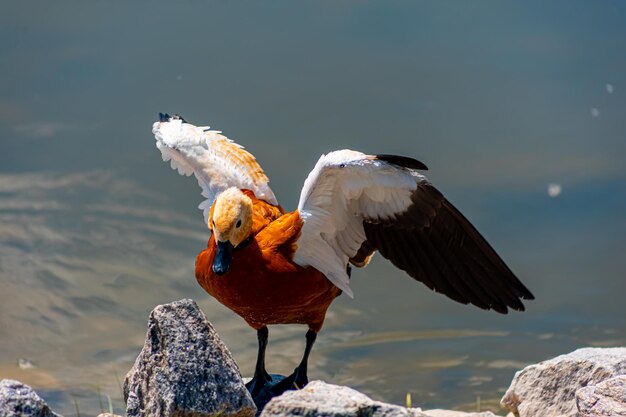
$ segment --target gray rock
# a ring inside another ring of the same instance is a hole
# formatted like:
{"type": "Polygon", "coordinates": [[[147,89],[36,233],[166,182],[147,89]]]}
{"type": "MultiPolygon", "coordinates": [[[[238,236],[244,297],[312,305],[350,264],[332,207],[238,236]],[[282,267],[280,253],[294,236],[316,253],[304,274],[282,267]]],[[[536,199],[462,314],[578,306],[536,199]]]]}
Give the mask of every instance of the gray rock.
{"type": "Polygon", "coordinates": [[[408,408],[396,405],[375,401],[363,394],[349,387],[333,385],[320,381],[313,381],[300,391],[289,391],[271,400],[264,409],[260,417],[361,417],[365,416],[372,417],[497,417],[492,412],[469,413],[446,410],[435,410],[423,411],[419,408],[408,408]]]}
{"type": "Polygon", "coordinates": [[[595,384],[612,377],[622,374],[626,374],[626,348],[583,348],[568,354],[559,356],[553,359],[529,366],[516,373],[511,385],[501,400],[502,405],[519,417],[575,417],[577,413],[575,394],[578,389],[591,384],[595,384]]]}
{"type": "Polygon", "coordinates": [[[128,417],[206,417],[216,415],[221,416],[253,417],[256,412],[256,408],[241,378],[240,372],[230,353],[204,315],[193,300],[182,300],[174,303],[157,306],[152,312],[149,319],[147,336],[143,348],[134,365],[125,378],[124,389],[128,417]]]}
{"type": "Polygon", "coordinates": [[[429,417],[418,409],[408,408],[375,401],[363,394],[351,388],[329,384],[322,381],[312,381],[302,389],[297,391],[288,391],[270,401],[263,410],[260,417],[360,417],[364,416],[373,417],[429,417]]]}
{"type": "Polygon", "coordinates": [[[576,400],[580,417],[626,417],[626,374],[605,380],[596,385],[592,385],[579,389],[576,393],[576,400]]]}
{"type": "Polygon", "coordinates": [[[13,417],[17,416],[22,417],[62,417],[58,414],[52,412],[44,400],[29,386],[18,381],[7,379],[3,379],[0,383],[0,417],[13,417]]]}

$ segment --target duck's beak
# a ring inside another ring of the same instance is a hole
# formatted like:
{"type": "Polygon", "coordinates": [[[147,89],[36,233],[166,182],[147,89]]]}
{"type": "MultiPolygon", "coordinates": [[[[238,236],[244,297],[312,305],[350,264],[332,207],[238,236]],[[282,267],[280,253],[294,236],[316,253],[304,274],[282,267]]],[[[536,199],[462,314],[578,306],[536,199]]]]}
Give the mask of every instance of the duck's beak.
{"type": "Polygon", "coordinates": [[[234,248],[232,244],[228,241],[222,242],[217,240],[217,249],[214,261],[212,268],[213,272],[218,275],[224,275],[229,269],[232,258],[232,252],[234,248]]]}

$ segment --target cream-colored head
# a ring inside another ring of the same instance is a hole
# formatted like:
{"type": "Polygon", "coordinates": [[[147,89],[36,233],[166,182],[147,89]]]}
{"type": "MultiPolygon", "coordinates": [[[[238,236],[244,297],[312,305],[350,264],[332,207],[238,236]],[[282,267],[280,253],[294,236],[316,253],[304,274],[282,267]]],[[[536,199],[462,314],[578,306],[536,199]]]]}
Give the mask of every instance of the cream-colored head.
{"type": "Polygon", "coordinates": [[[217,242],[230,242],[234,248],[250,236],[252,229],[252,212],[253,208],[251,199],[247,196],[239,189],[235,187],[231,187],[220,194],[216,199],[215,204],[209,224],[209,228],[213,231],[217,242]]]}

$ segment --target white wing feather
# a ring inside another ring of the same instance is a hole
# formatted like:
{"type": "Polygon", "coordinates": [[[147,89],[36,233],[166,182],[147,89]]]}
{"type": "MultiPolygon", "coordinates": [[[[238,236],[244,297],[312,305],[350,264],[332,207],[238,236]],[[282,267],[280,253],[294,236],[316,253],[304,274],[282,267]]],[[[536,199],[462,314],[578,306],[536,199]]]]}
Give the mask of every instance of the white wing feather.
{"type": "Polygon", "coordinates": [[[156,146],[161,152],[164,161],[170,161],[171,167],[183,175],[189,176],[194,173],[202,190],[202,195],[207,199],[198,206],[204,213],[205,224],[208,220],[210,208],[218,194],[230,187],[253,190],[257,198],[264,200],[273,205],[278,205],[277,200],[269,186],[269,181],[253,156],[239,145],[222,135],[220,131],[212,131],[206,126],[195,126],[185,122],[181,119],[173,117],[165,121],[155,122],[152,130],[156,140],[156,146]]]}
{"type": "Polygon", "coordinates": [[[330,153],[321,157],[305,181],[298,206],[299,213],[304,222],[293,261],[302,266],[312,266],[324,273],[329,280],[348,295],[353,298],[346,269],[349,259],[355,256],[366,238],[363,223],[364,219],[372,221],[387,219],[405,211],[411,204],[411,195],[419,182],[426,180],[424,176],[415,171],[396,166],[359,152],[348,150],[343,150],[330,153]]]}

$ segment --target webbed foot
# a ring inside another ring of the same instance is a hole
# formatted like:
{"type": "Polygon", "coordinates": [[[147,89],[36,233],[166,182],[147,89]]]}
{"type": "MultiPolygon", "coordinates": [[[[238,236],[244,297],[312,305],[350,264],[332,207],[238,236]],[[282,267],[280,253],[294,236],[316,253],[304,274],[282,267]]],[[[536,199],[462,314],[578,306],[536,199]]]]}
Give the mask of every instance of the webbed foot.
{"type": "Polygon", "coordinates": [[[286,378],[285,376],[276,374],[266,374],[266,378],[261,378],[253,377],[246,385],[246,387],[250,393],[255,404],[258,410],[258,415],[262,411],[266,404],[273,398],[281,394],[290,388],[283,389],[281,388],[276,389],[277,386],[281,385],[286,378]]]}
{"type": "Polygon", "coordinates": [[[253,398],[261,391],[271,385],[272,378],[269,374],[265,373],[265,375],[257,376],[253,377],[249,382],[245,384],[248,390],[253,398]]]}

